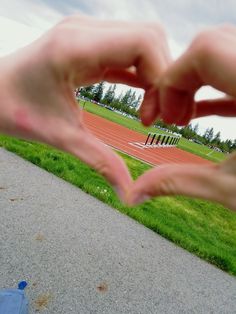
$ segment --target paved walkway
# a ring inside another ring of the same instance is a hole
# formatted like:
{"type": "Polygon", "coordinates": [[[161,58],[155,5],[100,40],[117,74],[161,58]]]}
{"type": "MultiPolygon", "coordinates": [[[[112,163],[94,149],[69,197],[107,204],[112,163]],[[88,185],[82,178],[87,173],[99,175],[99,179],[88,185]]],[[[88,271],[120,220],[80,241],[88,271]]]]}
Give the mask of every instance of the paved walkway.
{"type": "Polygon", "coordinates": [[[146,228],[69,184],[10,153],[0,149],[0,215],[1,219],[0,234],[0,287],[15,287],[18,281],[27,280],[29,284],[27,291],[30,301],[30,313],[66,314],[71,313],[105,313],[109,314],[134,313],[172,313],[236,313],[236,279],[183,250],[146,228]]]}

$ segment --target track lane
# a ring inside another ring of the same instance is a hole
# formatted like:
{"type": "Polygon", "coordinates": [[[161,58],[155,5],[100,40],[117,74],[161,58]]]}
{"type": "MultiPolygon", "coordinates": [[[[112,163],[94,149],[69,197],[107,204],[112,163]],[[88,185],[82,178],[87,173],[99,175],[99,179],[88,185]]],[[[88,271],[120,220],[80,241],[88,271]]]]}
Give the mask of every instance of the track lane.
{"type": "Polygon", "coordinates": [[[168,163],[175,164],[183,164],[190,163],[206,165],[213,163],[193,154],[182,150],[175,147],[149,148],[144,149],[133,146],[128,143],[133,142],[145,143],[146,136],[137,132],[120,125],[96,115],[90,113],[86,111],[83,111],[83,115],[85,123],[89,130],[99,139],[106,144],[137,158],[145,161],[154,165],[159,165],[168,163]]]}

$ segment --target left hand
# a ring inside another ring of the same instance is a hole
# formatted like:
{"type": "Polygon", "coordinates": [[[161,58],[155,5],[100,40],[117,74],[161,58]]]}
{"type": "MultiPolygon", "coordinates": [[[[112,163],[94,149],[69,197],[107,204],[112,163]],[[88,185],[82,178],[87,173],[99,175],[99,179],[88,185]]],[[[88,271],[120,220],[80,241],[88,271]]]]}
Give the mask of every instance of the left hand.
{"type": "Polygon", "coordinates": [[[159,24],[152,24],[112,21],[103,21],[83,15],[76,15],[65,19],[32,44],[11,55],[0,59],[0,132],[28,139],[44,142],[74,155],[95,169],[103,175],[123,199],[132,181],[127,168],[121,158],[89,132],[83,121],[83,116],[73,94],[76,87],[90,85],[103,80],[127,84],[144,88],[148,95],[157,78],[166,68],[170,60],[168,48],[164,32],[159,24]]]}

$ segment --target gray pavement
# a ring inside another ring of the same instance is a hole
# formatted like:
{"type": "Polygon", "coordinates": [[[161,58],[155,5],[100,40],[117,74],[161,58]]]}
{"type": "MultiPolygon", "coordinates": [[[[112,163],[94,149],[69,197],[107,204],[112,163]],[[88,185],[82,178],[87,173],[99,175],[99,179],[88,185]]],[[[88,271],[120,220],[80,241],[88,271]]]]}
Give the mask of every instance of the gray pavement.
{"type": "Polygon", "coordinates": [[[1,219],[0,236],[0,284],[1,288],[15,287],[20,280],[27,280],[29,284],[26,291],[30,301],[30,313],[110,313],[236,313],[236,279],[185,251],[129,218],[53,175],[0,148],[0,215],[1,219]]]}

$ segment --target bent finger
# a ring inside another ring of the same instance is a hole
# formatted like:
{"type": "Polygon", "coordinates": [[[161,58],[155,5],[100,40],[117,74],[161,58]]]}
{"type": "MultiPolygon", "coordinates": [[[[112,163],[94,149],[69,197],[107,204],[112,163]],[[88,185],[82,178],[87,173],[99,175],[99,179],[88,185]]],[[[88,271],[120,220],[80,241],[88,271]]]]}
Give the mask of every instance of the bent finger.
{"type": "Polygon", "coordinates": [[[160,118],[162,118],[164,122],[170,124],[174,123],[178,125],[186,125],[191,119],[195,113],[195,108],[194,95],[197,89],[203,84],[194,66],[193,60],[197,58],[191,51],[187,51],[175,62],[170,66],[163,76],[160,82],[160,118]]]}
{"type": "Polygon", "coordinates": [[[143,101],[140,108],[140,115],[142,122],[145,126],[150,126],[158,117],[160,113],[159,96],[159,89],[154,87],[146,91],[143,101]]]}
{"type": "Polygon", "coordinates": [[[119,83],[124,84],[138,88],[142,88],[144,87],[142,82],[136,73],[129,71],[129,69],[108,69],[104,74],[103,80],[112,83],[119,83]]]}

